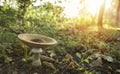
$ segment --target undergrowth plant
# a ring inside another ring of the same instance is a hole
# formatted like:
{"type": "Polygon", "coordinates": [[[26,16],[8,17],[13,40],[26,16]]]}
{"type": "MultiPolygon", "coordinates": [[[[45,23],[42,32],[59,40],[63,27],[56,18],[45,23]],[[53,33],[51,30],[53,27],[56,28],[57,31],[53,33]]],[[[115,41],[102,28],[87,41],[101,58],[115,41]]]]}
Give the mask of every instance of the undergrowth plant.
{"type": "Polygon", "coordinates": [[[7,55],[10,54],[13,52],[13,48],[17,43],[18,42],[16,34],[9,32],[4,32],[6,33],[1,33],[0,36],[0,56],[1,58],[5,58],[9,56],[7,55]]]}

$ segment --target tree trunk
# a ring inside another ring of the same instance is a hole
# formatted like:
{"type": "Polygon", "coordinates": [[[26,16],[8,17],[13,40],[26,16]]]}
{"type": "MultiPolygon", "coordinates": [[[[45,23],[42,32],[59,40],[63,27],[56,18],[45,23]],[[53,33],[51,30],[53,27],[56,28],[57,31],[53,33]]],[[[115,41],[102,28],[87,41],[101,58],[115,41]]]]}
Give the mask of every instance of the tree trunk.
{"type": "Polygon", "coordinates": [[[102,29],[103,27],[102,28],[103,22],[103,18],[105,7],[106,0],[104,0],[104,2],[100,7],[98,19],[98,29],[102,29]]]}
{"type": "Polygon", "coordinates": [[[119,25],[120,15],[120,0],[118,0],[118,4],[116,17],[116,25],[119,25]]]}

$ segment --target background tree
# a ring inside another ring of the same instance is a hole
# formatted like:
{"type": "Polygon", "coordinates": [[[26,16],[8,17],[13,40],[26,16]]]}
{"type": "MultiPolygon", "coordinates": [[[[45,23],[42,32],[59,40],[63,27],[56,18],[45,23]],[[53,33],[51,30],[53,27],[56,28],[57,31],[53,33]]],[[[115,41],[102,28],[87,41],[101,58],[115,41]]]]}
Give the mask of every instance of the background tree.
{"type": "Polygon", "coordinates": [[[116,18],[116,25],[119,25],[120,15],[120,0],[118,0],[117,12],[115,13],[117,13],[116,18]]]}
{"type": "Polygon", "coordinates": [[[17,0],[18,6],[18,19],[23,20],[21,21],[23,25],[24,23],[24,18],[27,8],[32,4],[33,0],[17,0]]]}
{"type": "Polygon", "coordinates": [[[101,29],[103,24],[103,18],[105,7],[106,0],[104,0],[103,5],[102,3],[99,11],[98,22],[98,28],[101,29]]]}

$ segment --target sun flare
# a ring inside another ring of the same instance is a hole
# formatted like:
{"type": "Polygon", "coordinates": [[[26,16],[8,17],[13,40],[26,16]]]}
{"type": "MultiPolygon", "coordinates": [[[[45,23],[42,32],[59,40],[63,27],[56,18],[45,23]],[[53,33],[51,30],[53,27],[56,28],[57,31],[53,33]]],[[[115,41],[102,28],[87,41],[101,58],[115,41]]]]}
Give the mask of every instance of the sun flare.
{"type": "Polygon", "coordinates": [[[81,8],[81,5],[79,0],[66,0],[66,2],[62,5],[65,7],[63,13],[66,15],[64,16],[70,18],[75,17],[79,15],[79,12],[81,8]]]}
{"type": "MultiPolygon", "coordinates": [[[[85,1],[87,4],[88,8],[88,12],[89,12],[94,15],[99,11],[100,5],[105,1],[103,0],[85,0],[85,1]]],[[[106,2],[105,9],[106,9],[110,8],[112,0],[106,0],[106,2]]]]}
{"type": "MultiPolygon", "coordinates": [[[[64,13],[65,13],[67,17],[74,17],[79,16],[80,9],[84,6],[81,4],[80,5],[80,0],[66,0],[70,2],[66,2],[65,7],[64,13]]],[[[100,6],[104,1],[105,0],[85,0],[85,3],[87,7],[87,10],[85,10],[93,15],[96,15],[98,13],[100,6]]],[[[109,9],[111,6],[111,4],[112,0],[106,0],[106,4],[105,9],[109,9]]]]}
{"type": "Polygon", "coordinates": [[[95,14],[98,12],[100,6],[103,2],[103,0],[85,0],[86,3],[88,8],[87,7],[88,12],[89,12],[94,15],[95,14]]]}

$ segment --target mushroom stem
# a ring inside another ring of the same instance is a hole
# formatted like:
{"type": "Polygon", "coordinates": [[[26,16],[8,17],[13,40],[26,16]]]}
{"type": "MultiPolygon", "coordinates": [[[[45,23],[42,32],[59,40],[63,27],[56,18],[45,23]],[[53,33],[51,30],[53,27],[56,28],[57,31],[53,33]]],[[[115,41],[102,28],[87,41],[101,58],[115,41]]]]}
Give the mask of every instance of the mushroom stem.
{"type": "Polygon", "coordinates": [[[36,66],[41,66],[42,65],[41,62],[40,57],[39,59],[40,55],[39,53],[34,53],[34,57],[33,60],[32,65],[38,67],[36,66]]]}
{"type": "Polygon", "coordinates": [[[41,48],[37,49],[38,48],[34,48],[33,47],[32,52],[34,56],[33,60],[32,65],[38,67],[36,66],[41,66],[42,65],[41,62],[40,58],[40,54],[42,51],[42,49],[41,48]]]}

